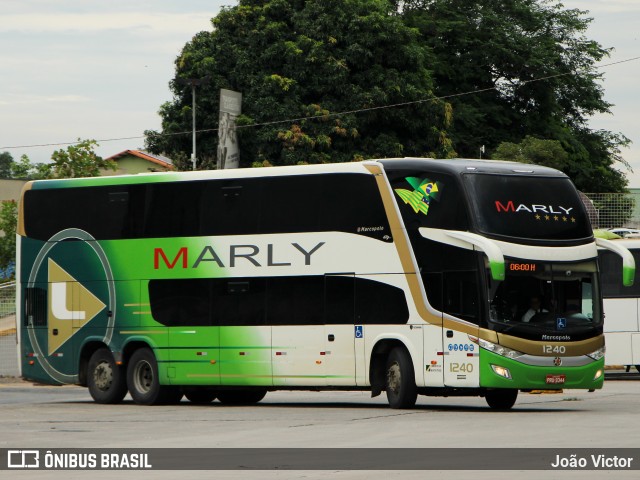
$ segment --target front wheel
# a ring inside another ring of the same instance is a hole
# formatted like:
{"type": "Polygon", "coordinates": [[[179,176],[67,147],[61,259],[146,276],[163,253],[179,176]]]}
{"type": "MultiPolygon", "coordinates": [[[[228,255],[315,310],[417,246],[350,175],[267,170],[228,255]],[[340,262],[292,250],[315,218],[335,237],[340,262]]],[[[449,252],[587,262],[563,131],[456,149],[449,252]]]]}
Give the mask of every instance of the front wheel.
{"type": "Polygon", "coordinates": [[[487,391],[485,395],[485,399],[487,403],[492,409],[501,410],[508,410],[512,408],[516,401],[518,394],[518,389],[497,389],[487,391]]]}
{"type": "Polygon", "coordinates": [[[405,348],[395,347],[389,354],[386,365],[386,392],[388,401],[391,408],[398,409],[411,408],[415,405],[417,397],[417,392],[413,364],[410,356],[405,348]]]}
{"type": "Polygon", "coordinates": [[[123,368],[117,364],[108,348],[100,348],[93,353],[88,363],[87,370],[87,385],[91,396],[97,403],[104,404],[115,404],[121,402],[126,395],[127,391],[126,376],[123,368]]]}
{"type": "Polygon", "coordinates": [[[160,385],[158,371],[157,362],[153,353],[149,348],[143,348],[134,352],[128,364],[127,371],[127,383],[129,391],[135,403],[145,405],[173,404],[179,402],[182,396],[182,392],[177,387],[166,386],[160,385]]]}

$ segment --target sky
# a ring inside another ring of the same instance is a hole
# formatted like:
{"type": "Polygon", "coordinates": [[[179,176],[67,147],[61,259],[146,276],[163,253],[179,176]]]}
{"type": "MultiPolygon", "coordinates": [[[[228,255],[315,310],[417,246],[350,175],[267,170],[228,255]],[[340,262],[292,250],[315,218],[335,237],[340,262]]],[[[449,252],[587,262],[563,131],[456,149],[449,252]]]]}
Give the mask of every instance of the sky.
{"type": "MultiPolygon", "coordinates": [[[[143,131],[149,129],[160,130],[159,106],[172,98],[168,83],[174,76],[174,62],[184,45],[197,31],[212,30],[211,21],[223,5],[236,5],[234,0],[28,0],[0,0],[0,152],[9,151],[17,161],[24,153],[34,162],[48,162],[54,150],[67,147],[61,143],[90,138],[99,140],[98,154],[106,158],[127,149],[140,149],[144,147],[143,131]],[[24,146],[54,144],[40,147],[24,146]],[[126,137],[126,140],[106,141],[126,137]]],[[[625,171],[632,187],[640,187],[640,123],[636,118],[640,112],[640,60],[603,67],[605,99],[614,105],[609,115],[595,115],[589,122],[592,128],[620,132],[634,143],[622,151],[624,159],[632,165],[634,172],[625,171]]],[[[614,51],[601,64],[608,64],[640,56],[640,0],[563,0],[565,7],[590,11],[587,16],[594,18],[586,35],[614,51]]]]}

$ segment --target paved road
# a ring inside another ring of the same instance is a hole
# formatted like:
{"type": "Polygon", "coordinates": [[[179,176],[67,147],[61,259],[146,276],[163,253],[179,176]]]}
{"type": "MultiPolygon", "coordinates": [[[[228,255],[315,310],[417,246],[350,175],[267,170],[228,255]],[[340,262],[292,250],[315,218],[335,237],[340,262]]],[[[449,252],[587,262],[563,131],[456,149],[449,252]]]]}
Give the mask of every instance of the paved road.
{"type": "MultiPolygon", "coordinates": [[[[206,406],[193,405],[185,400],[177,406],[144,407],[133,404],[128,397],[123,404],[113,406],[95,405],[84,388],[70,386],[55,387],[5,383],[0,386],[0,448],[31,447],[45,448],[78,447],[111,448],[208,447],[410,447],[433,448],[489,447],[604,448],[640,448],[640,410],[639,406],[640,381],[608,381],[604,390],[592,393],[584,391],[568,391],[558,394],[522,394],[511,412],[495,412],[488,409],[483,399],[420,397],[417,409],[402,411],[388,409],[384,397],[373,399],[361,392],[270,392],[260,405],[248,407],[227,407],[216,402],[206,406]]],[[[385,478],[505,478],[512,476],[511,472],[439,472],[436,476],[428,472],[286,472],[209,472],[208,478],[385,478]]],[[[517,478],[637,478],[637,472],[525,472],[517,478]]],[[[26,472],[17,478],[88,478],[81,472],[26,472]]],[[[177,472],[127,472],[118,474],[117,478],[176,478],[177,472]]],[[[98,478],[115,478],[116,472],[92,472],[98,478]]]]}

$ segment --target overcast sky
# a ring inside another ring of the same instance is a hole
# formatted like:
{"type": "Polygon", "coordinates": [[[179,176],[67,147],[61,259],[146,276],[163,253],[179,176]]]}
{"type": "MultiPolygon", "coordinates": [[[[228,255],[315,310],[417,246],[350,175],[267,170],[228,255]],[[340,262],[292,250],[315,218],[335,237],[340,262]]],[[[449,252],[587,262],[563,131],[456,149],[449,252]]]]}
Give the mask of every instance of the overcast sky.
{"type": "MultiPolygon", "coordinates": [[[[197,32],[211,29],[210,19],[216,15],[222,5],[235,5],[234,0],[111,0],[107,1],[79,0],[0,0],[0,151],[10,151],[16,160],[25,153],[35,162],[46,162],[60,145],[29,148],[6,148],[15,146],[72,142],[79,138],[107,139],[142,136],[144,129],[160,129],[159,106],[172,98],[167,85],[174,72],[174,61],[183,46],[197,32]]],[[[623,133],[635,143],[622,154],[636,171],[628,174],[631,187],[640,187],[640,98],[637,91],[640,80],[640,60],[603,68],[605,98],[614,105],[611,115],[598,115],[591,120],[592,127],[623,133]]],[[[604,46],[616,48],[605,64],[640,56],[640,0],[563,0],[566,7],[587,10],[594,19],[587,35],[604,46]]],[[[143,148],[143,138],[101,142],[98,153],[105,158],[126,149],[143,148]]]]}

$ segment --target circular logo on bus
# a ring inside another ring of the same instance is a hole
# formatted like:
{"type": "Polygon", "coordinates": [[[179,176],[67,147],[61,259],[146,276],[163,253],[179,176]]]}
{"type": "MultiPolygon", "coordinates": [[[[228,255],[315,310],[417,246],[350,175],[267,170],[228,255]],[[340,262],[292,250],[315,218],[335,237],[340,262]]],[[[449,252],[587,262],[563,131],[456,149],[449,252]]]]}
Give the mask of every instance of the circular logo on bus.
{"type": "Polygon", "coordinates": [[[115,320],[115,291],[112,272],[105,253],[97,241],[87,232],[77,229],[68,229],[55,234],[37,253],[29,275],[25,293],[26,300],[25,315],[28,337],[38,362],[49,376],[62,383],[76,383],[78,379],[78,362],[77,353],[89,334],[88,328],[91,336],[109,345],[115,320]]]}

